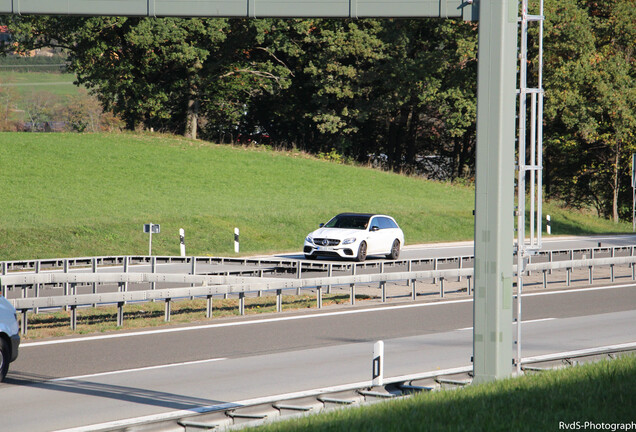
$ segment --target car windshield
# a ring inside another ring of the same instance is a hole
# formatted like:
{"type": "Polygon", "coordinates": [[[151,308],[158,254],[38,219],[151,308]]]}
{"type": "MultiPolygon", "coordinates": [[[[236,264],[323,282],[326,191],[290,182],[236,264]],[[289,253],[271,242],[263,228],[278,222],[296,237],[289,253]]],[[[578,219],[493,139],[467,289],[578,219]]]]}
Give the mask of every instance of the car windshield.
{"type": "Polygon", "coordinates": [[[338,215],[325,224],[324,227],[329,228],[333,228],[356,229],[363,230],[367,228],[370,216],[366,215],[338,215]]]}

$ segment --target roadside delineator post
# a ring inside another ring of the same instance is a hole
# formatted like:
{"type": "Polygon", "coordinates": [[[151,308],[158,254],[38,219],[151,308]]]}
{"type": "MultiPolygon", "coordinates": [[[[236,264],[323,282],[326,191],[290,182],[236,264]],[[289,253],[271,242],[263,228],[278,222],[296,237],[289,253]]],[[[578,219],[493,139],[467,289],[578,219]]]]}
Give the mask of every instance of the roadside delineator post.
{"type": "Polygon", "coordinates": [[[186,256],[185,241],[185,233],[183,228],[182,227],[179,231],[180,241],[180,255],[181,257],[185,257],[186,256]]]}
{"type": "Polygon", "coordinates": [[[372,386],[383,386],[383,371],[384,363],[383,359],[384,355],[384,345],[383,341],[379,341],[374,344],[372,367],[372,386]]]}

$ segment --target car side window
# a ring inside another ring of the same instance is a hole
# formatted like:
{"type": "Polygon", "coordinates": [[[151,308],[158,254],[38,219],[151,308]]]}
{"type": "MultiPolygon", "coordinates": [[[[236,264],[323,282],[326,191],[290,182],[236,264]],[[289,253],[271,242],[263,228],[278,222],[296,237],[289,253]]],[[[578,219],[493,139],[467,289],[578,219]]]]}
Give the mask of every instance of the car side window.
{"type": "Polygon", "coordinates": [[[370,230],[375,226],[376,226],[380,229],[382,229],[380,219],[376,217],[372,219],[370,224],[369,225],[369,230],[370,230]]]}
{"type": "Polygon", "coordinates": [[[381,219],[380,226],[381,229],[387,229],[398,228],[395,222],[389,218],[383,217],[379,219],[381,219]]]}

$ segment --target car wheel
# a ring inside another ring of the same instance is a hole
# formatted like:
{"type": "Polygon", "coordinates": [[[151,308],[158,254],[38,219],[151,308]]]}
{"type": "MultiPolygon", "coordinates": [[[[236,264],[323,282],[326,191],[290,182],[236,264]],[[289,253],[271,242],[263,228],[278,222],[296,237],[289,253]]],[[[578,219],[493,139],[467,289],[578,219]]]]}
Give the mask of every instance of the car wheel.
{"type": "Polygon", "coordinates": [[[3,381],[8,371],[10,354],[9,355],[8,345],[4,339],[0,338],[0,382],[3,381]]]}
{"type": "Polygon", "coordinates": [[[366,242],[362,241],[359,247],[358,253],[356,257],[356,261],[361,262],[365,260],[367,255],[367,246],[366,242]]]}
{"type": "Polygon", "coordinates": [[[391,251],[386,257],[391,260],[395,260],[399,257],[400,251],[400,241],[396,239],[393,243],[392,246],[391,251]]]}

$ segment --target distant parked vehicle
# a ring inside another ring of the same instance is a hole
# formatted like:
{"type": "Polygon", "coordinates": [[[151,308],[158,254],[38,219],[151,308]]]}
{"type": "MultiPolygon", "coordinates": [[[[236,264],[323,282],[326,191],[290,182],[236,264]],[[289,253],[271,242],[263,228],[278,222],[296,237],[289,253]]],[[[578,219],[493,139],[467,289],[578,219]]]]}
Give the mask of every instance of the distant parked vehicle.
{"type": "Polygon", "coordinates": [[[404,241],[404,234],[394,219],[390,216],[377,214],[344,213],[336,216],[325,224],[321,224],[319,229],[311,233],[306,237],[304,245],[304,253],[306,258],[313,259],[319,256],[330,256],[355,259],[357,261],[364,261],[368,255],[385,255],[389,259],[394,260],[398,258],[404,241]]]}
{"type": "Polygon", "coordinates": [[[9,364],[17,359],[18,353],[18,349],[20,342],[19,329],[16,312],[12,305],[2,296],[0,296],[0,381],[3,381],[9,369],[9,364]]]}
{"type": "Polygon", "coordinates": [[[271,138],[269,134],[265,133],[255,133],[253,134],[239,134],[237,138],[237,143],[247,145],[271,145],[271,138]]]}

